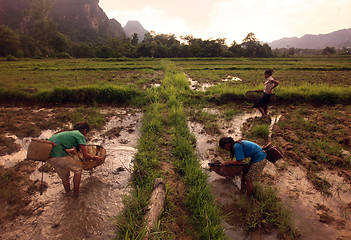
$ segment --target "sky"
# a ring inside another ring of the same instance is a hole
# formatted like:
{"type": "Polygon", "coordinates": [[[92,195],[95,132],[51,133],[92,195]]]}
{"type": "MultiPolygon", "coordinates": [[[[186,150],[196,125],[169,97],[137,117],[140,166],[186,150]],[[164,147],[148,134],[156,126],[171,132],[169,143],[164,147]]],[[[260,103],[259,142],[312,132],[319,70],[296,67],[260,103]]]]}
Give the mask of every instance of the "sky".
{"type": "Polygon", "coordinates": [[[301,37],[306,34],[325,34],[342,29],[351,28],[351,0],[178,0],[174,1],[160,0],[134,0],[128,1],[104,0],[100,0],[99,5],[104,11],[110,19],[114,18],[124,27],[129,20],[134,20],[139,21],[144,28],[149,31],[153,31],[157,34],[173,34],[179,38],[181,36],[191,35],[196,38],[202,38],[203,40],[212,39],[225,38],[228,45],[235,41],[240,44],[249,32],[253,32],[258,40],[264,42],[270,42],[287,37],[301,37]]]}

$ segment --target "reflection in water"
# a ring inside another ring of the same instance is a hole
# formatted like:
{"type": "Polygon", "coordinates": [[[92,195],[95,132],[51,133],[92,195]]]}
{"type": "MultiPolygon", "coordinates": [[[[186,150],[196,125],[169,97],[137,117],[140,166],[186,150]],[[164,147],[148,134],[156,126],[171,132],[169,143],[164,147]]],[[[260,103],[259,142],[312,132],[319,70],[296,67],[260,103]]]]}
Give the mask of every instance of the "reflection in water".
{"type": "MultiPolygon", "coordinates": [[[[129,110],[116,110],[116,116],[112,118],[103,130],[91,138],[89,143],[101,145],[105,147],[107,152],[107,156],[104,164],[91,171],[83,171],[80,193],[79,197],[73,198],[71,193],[64,193],[60,178],[54,173],[44,173],[44,181],[48,183],[48,188],[42,195],[36,194],[33,199],[31,205],[34,210],[31,216],[22,216],[15,220],[11,226],[6,226],[7,233],[2,236],[5,239],[100,239],[110,239],[114,237],[115,225],[114,227],[113,219],[123,208],[122,198],[124,194],[128,194],[130,190],[129,182],[132,159],[136,153],[137,141],[139,137],[140,122],[142,115],[141,113],[130,113],[129,110]],[[119,137],[112,138],[104,137],[103,134],[116,127],[122,128],[119,137]],[[124,139],[123,144],[118,141],[120,138],[124,139]]],[[[31,177],[34,181],[41,178],[41,174],[37,169],[31,177]]],[[[41,138],[46,138],[51,136],[53,132],[44,131],[41,138]]]]}
{"type": "Polygon", "coordinates": [[[197,81],[193,80],[192,78],[188,77],[188,81],[190,82],[190,88],[193,90],[198,91],[202,91],[202,92],[206,91],[206,89],[212,86],[215,86],[215,84],[206,83],[202,84],[201,84],[197,81]]]}

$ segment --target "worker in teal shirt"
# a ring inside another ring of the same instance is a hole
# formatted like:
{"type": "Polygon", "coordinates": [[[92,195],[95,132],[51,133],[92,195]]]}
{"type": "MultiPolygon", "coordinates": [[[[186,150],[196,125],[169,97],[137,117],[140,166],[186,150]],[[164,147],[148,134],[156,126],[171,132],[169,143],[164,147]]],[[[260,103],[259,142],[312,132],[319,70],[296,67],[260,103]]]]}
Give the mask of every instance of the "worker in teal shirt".
{"type": "Polygon", "coordinates": [[[61,179],[62,179],[62,183],[66,192],[70,192],[70,171],[74,172],[73,181],[73,195],[76,196],[79,194],[79,188],[81,179],[82,171],[82,165],[80,160],[76,158],[71,157],[68,152],[71,152],[80,150],[82,152],[84,159],[92,159],[98,161],[102,160],[100,157],[91,155],[87,152],[86,143],[86,136],[90,129],[89,123],[85,122],[80,122],[75,125],[73,130],[63,131],[54,134],[49,140],[53,142],[54,146],[50,154],[50,156],[47,162],[53,166],[61,179]]]}

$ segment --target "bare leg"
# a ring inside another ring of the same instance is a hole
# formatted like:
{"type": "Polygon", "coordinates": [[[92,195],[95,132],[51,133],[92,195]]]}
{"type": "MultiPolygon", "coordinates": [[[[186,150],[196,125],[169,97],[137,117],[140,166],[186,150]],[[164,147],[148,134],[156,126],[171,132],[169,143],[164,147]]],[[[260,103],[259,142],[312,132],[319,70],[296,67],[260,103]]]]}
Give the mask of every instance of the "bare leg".
{"type": "Polygon", "coordinates": [[[246,178],[246,187],[247,191],[246,193],[248,197],[252,195],[253,191],[253,182],[251,180],[247,180],[246,178]]]}
{"type": "Polygon", "coordinates": [[[264,113],[266,117],[268,114],[268,108],[264,108],[264,113]]]}
{"type": "Polygon", "coordinates": [[[247,191],[246,184],[246,179],[245,179],[248,172],[248,171],[249,170],[244,168],[241,180],[241,192],[244,193],[245,193],[246,189],[247,191]]]}
{"type": "Polygon", "coordinates": [[[82,172],[77,172],[79,173],[75,173],[73,179],[73,195],[77,196],[79,193],[79,189],[81,178],[82,172]]]}
{"type": "Polygon", "coordinates": [[[69,176],[66,178],[62,179],[62,183],[66,192],[66,193],[70,191],[70,185],[69,176]]]}
{"type": "Polygon", "coordinates": [[[266,116],[267,115],[265,110],[261,107],[258,108],[258,109],[262,115],[262,116],[266,116]]]}

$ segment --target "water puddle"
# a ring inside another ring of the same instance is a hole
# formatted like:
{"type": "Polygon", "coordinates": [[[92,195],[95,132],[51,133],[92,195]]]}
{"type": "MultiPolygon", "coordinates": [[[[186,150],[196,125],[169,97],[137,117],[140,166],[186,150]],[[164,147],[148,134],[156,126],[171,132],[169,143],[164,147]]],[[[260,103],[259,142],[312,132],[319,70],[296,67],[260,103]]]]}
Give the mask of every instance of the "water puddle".
{"type": "Polygon", "coordinates": [[[224,79],[221,80],[224,82],[232,81],[235,82],[240,81],[240,82],[243,80],[238,77],[235,77],[234,75],[234,77],[229,75],[224,79]]]}
{"type": "Polygon", "coordinates": [[[194,80],[188,76],[187,75],[188,80],[190,83],[190,88],[195,91],[202,91],[202,92],[206,91],[209,87],[214,86],[216,85],[214,84],[207,83],[201,84],[197,81],[194,80]]]}
{"type": "MultiPolygon", "coordinates": [[[[113,218],[123,209],[122,197],[130,192],[129,180],[131,175],[131,168],[132,160],[137,150],[138,138],[139,138],[142,113],[138,111],[130,109],[116,109],[115,114],[100,132],[95,132],[93,137],[88,138],[88,143],[93,144],[101,145],[105,147],[107,152],[105,163],[93,170],[83,172],[79,197],[73,198],[71,193],[65,194],[60,179],[54,172],[44,173],[44,181],[48,183],[48,188],[42,195],[36,194],[30,204],[31,209],[34,209],[30,216],[21,216],[5,227],[6,232],[1,236],[5,239],[109,239],[114,237],[115,228],[113,218]],[[118,129],[118,135],[108,135],[108,133],[114,132],[114,129],[118,129]]],[[[36,180],[41,178],[41,172],[37,170],[31,175],[31,179],[36,180]]],[[[41,138],[46,138],[51,136],[53,132],[49,130],[42,133],[41,138]]],[[[29,143],[29,139],[22,140],[24,149],[29,143]]],[[[8,156],[5,156],[6,162],[13,164],[13,160],[8,161],[8,156]]],[[[22,155],[18,155],[18,162],[24,159],[22,155]]],[[[15,159],[14,154],[10,159],[15,159]]]]}

